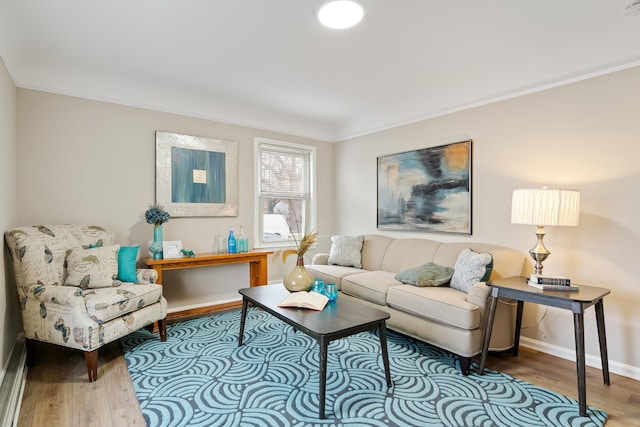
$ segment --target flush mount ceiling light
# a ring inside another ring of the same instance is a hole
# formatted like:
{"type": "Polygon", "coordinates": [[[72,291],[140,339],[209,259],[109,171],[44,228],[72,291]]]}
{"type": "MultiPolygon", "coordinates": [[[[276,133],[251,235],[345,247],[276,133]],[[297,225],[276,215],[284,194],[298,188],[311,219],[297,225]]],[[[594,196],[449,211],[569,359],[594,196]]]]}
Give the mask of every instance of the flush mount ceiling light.
{"type": "Polygon", "coordinates": [[[342,29],[349,28],[357,24],[362,20],[364,13],[363,7],[355,1],[349,0],[333,0],[322,5],[318,12],[318,18],[321,23],[329,28],[338,29],[342,29]]]}

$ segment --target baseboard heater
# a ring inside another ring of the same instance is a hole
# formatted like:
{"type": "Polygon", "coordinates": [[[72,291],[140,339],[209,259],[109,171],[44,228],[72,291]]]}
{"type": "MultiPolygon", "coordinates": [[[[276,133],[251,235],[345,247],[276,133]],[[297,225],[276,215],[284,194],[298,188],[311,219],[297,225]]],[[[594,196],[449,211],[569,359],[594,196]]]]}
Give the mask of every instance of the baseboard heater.
{"type": "Polygon", "coordinates": [[[27,372],[25,363],[26,357],[26,347],[24,337],[16,341],[0,385],[0,427],[11,427],[17,424],[18,415],[19,413],[22,394],[27,372]]]}

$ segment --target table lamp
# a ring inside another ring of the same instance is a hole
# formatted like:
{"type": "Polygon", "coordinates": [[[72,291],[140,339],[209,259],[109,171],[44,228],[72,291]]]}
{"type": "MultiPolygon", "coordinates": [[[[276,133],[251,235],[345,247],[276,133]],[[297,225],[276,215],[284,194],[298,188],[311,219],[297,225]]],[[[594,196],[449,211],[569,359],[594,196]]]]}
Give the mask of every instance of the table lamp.
{"type": "Polygon", "coordinates": [[[579,218],[579,209],[580,195],[579,191],[562,189],[549,189],[545,187],[539,189],[517,189],[513,191],[511,217],[511,224],[537,225],[537,243],[529,252],[535,263],[535,275],[542,275],[543,262],[550,254],[549,250],[544,246],[543,239],[545,234],[544,226],[577,226],[579,218]]]}

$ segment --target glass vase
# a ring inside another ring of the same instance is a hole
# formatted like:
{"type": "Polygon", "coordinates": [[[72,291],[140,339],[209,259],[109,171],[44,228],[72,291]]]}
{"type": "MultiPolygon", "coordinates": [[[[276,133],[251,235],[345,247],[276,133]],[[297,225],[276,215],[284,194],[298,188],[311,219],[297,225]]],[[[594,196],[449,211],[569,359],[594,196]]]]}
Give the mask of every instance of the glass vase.
{"type": "Polygon", "coordinates": [[[314,278],[307,270],[304,265],[304,260],[302,256],[299,256],[296,265],[290,273],[284,278],[283,282],[286,289],[291,292],[308,291],[312,288],[314,282],[314,278]]]}
{"type": "Polygon", "coordinates": [[[163,228],[162,223],[158,225],[154,225],[154,239],[149,248],[150,251],[153,255],[153,259],[163,259],[163,249],[162,245],[163,239],[163,228]]]}

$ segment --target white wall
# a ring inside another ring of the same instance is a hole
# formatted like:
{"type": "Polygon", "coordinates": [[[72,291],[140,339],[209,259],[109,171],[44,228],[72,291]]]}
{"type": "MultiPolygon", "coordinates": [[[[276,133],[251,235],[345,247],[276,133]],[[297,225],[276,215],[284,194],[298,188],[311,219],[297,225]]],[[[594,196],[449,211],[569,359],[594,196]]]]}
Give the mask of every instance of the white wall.
{"type": "MultiPolygon", "coordinates": [[[[239,148],[239,212],[237,217],[215,218],[172,218],[164,227],[164,240],[182,240],[183,247],[198,252],[211,252],[215,234],[221,228],[226,232],[231,225],[237,230],[242,224],[253,245],[254,209],[254,137],[260,137],[317,146],[318,169],[322,172],[318,185],[318,197],[323,233],[330,233],[334,220],[323,213],[333,211],[333,176],[324,171],[332,171],[333,144],[205,120],[30,90],[18,89],[18,220],[21,225],[45,223],[97,223],[114,229],[121,244],[140,244],[144,256],[151,256],[147,249],[153,234],[153,227],[145,222],[144,212],[155,199],[155,134],[156,130],[237,141],[239,148]]],[[[248,286],[248,264],[166,272],[163,280],[170,310],[239,298],[237,289],[248,286]]],[[[280,280],[287,271],[281,261],[269,265],[270,280],[280,280]]]]}
{"type": "MultiPolygon", "coordinates": [[[[384,155],[469,139],[473,139],[473,236],[458,236],[424,233],[417,236],[439,240],[460,240],[489,242],[527,251],[535,244],[535,227],[510,224],[511,193],[515,188],[548,186],[581,190],[581,213],[579,226],[575,228],[548,227],[545,242],[552,254],[544,264],[544,274],[569,276],[578,283],[609,288],[611,293],[604,302],[609,354],[612,370],[640,378],[640,291],[635,267],[640,246],[640,223],[637,218],[640,210],[640,131],[638,115],[640,111],[640,67],[532,94],[383,131],[339,143],[335,148],[336,176],[336,219],[338,232],[353,234],[376,232],[376,156],[384,155]]],[[[534,344],[560,355],[573,355],[573,330],[571,312],[525,305],[525,336],[535,340],[534,344]]],[[[586,314],[586,348],[591,361],[599,360],[595,319],[592,308],[586,314]]]]}
{"type": "MultiPolygon", "coordinates": [[[[16,130],[16,88],[6,68],[2,58],[0,58],[0,201],[0,230],[4,231],[16,225],[17,220],[16,175],[16,147],[17,143],[16,130]]],[[[10,271],[10,262],[3,249],[3,255],[0,259],[0,279],[3,283],[0,287],[0,330],[2,334],[0,341],[0,369],[4,369],[19,332],[22,328],[19,304],[15,287],[9,279],[10,271]]]]}

